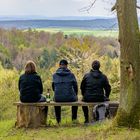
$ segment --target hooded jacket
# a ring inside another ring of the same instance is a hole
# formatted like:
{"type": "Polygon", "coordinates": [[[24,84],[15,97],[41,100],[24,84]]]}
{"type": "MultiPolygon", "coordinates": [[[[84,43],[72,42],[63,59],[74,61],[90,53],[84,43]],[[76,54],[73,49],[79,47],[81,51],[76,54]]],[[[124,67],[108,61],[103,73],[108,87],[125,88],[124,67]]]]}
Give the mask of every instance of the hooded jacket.
{"type": "Polygon", "coordinates": [[[36,73],[28,74],[24,74],[20,76],[19,81],[19,85],[18,85],[20,93],[20,98],[21,102],[38,102],[40,100],[42,92],[43,92],[43,88],[41,79],[39,75],[35,72],[36,73]]]}
{"type": "Polygon", "coordinates": [[[111,88],[111,87],[107,78],[103,73],[102,75],[102,72],[98,70],[92,70],[84,76],[82,81],[81,84],[81,91],[83,96],[83,100],[85,101],[92,102],[92,101],[97,102],[95,101],[100,102],[104,101],[106,97],[108,98],[110,94],[111,88]]]}
{"type": "Polygon", "coordinates": [[[56,72],[55,74],[54,72],[52,86],[54,93],[54,100],[57,102],[72,102],[77,101],[77,95],[78,91],[77,82],[75,77],[73,73],[71,73],[71,71],[69,69],[65,68],[59,68],[56,72]]]}

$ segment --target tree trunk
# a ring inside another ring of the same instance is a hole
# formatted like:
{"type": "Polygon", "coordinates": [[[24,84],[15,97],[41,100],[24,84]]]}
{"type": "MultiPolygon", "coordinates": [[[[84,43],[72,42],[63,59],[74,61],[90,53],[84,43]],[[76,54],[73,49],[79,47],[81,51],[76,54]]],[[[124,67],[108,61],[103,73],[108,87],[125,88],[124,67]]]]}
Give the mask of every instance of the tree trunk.
{"type": "Polygon", "coordinates": [[[15,127],[21,128],[19,127],[37,128],[42,126],[46,126],[47,113],[47,109],[46,107],[34,106],[22,105],[18,105],[17,108],[17,120],[15,125],[17,126],[15,127]]]}
{"type": "Polygon", "coordinates": [[[121,47],[121,75],[121,86],[120,103],[119,107],[115,121],[115,124],[122,126],[135,127],[140,127],[140,36],[138,23],[138,19],[136,9],[136,0],[117,0],[117,6],[116,4],[119,27],[119,39],[121,47]]]}

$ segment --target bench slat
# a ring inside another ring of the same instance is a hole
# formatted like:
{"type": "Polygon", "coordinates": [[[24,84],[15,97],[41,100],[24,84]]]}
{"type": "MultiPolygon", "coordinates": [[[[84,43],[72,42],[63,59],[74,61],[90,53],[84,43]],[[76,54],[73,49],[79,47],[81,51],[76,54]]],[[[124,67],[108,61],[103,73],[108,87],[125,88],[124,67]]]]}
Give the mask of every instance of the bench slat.
{"type": "MultiPolygon", "coordinates": [[[[93,102],[95,103],[91,102],[87,102],[89,103],[80,101],[76,102],[56,102],[52,101],[49,103],[45,102],[37,103],[29,103],[15,102],[14,105],[19,106],[23,106],[21,105],[28,106],[94,106],[98,104],[102,103],[104,102],[93,102]]],[[[119,105],[119,102],[115,101],[110,101],[106,102],[103,103],[109,103],[110,106],[114,106],[115,107],[119,105]]]]}

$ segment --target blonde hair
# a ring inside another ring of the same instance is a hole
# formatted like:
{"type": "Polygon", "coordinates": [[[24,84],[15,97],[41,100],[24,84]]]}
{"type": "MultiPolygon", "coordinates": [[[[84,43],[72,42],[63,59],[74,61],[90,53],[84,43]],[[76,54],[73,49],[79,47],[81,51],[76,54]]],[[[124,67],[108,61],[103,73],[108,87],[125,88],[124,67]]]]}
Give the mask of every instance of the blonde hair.
{"type": "Polygon", "coordinates": [[[29,60],[29,62],[28,60],[25,66],[25,74],[30,74],[36,72],[36,65],[33,61],[29,60]]]}

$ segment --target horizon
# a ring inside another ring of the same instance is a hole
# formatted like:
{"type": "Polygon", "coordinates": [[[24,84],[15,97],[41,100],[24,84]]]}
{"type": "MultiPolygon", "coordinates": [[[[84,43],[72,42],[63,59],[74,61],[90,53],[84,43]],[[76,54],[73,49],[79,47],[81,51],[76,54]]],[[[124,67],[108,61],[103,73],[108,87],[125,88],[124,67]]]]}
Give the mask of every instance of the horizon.
{"type": "Polygon", "coordinates": [[[19,15],[14,15],[10,16],[0,15],[0,21],[16,20],[89,20],[104,19],[115,19],[118,17],[112,16],[113,17],[101,16],[59,16],[53,17],[38,15],[27,15],[29,16],[21,15],[23,16],[19,15]]]}

